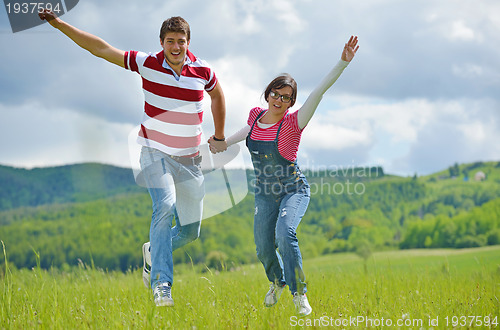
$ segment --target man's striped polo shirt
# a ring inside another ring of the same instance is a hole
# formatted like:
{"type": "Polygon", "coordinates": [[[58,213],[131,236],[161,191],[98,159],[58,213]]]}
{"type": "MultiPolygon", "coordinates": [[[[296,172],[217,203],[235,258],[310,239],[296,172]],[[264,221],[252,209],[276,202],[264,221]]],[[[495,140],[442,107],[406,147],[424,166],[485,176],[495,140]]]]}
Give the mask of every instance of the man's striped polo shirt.
{"type": "Polygon", "coordinates": [[[186,60],[179,77],[178,78],[165,62],[163,51],[152,55],[136,51],[126,51],[124,58],[125,68],[140,74],[142,78],[142,83],[145,101],[143,118],[137,140],[140,145],[151,147],[171,155],[184,156],[197,155],[201,139],[202,131],[201,126],[203,115],[203,101],[204,91],[209,92],[214,89],[217,83],[217,79],[213,71],[206,62],[196,57],[188,50],[186,60]]]}

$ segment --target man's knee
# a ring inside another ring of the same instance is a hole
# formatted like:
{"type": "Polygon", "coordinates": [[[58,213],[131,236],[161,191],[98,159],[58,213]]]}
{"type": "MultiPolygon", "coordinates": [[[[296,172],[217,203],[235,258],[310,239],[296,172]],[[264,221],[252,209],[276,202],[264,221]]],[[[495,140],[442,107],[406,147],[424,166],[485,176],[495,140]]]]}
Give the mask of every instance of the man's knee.
{"type": "Polygon", "coordinates": [[[195,240],[199,238],[200,234],[200,222],[197,222],[182,226],[181,233],[182,237],[186,240],[190,242],[195,240]]]}
{"type": "Polygon", "coordinates": [[[152,222],[153,220],[153,225],[158,228],[169,228],[172,226],[172,222],[174,217],[174,207],[171,205],[166,204],[162,204],[155,207],[153,211],[152,222]]]}
{"type": "Polygon", "coordinates": [[[175,215],[175,204],[169,199],[164,199],[160,201],[155,203],[153,203],[153,213],[159,218],[169,218],[175,215]]]}

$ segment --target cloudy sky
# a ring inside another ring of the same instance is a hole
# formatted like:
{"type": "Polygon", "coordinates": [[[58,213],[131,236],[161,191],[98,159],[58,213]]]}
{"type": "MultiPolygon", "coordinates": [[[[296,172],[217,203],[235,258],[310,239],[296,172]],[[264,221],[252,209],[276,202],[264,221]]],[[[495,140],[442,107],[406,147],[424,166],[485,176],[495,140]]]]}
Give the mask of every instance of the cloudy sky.
{"type": "MultiPolygon", "coordinates": [[[[400,175],[427,174],[444,169],[455,163],[500,160],[500,2],[496,0],[421,0],[417,1],[389,0],[352,1],[342,0],[258,0],[166,1],[80,0],[77,6],[61,18],[73,25],[102,38],[119,49],[155,52],[160,49],[158,34],[162,21],[171,16],[183,16],[191,24],[192,36],[190,50],[210,63],[215,70],[226,96],[227,108],[226,137],[245,125],[248,112],[254,106],[266,106],[261,97],[264,87],[280,72],[290,72],[299,84],[299,99],[293,109],[298,109],[309,93],[338,60],[343,46],[351,34],[359,37],[360,50],[334,86],[326,93],[316,113],[303,134],[298,163],[308,167],[383,166],[386,172],[400,175]]],[[[140,76],[94,57],[46,24],[22,32],[12,33],[4,7],[0,11],[0,42],[2,46],[0,66],[0,164],[27,167],[58,165],[94,161],[130,168],[129,141],[142,117],[143,99],[140,76]]],[[[208,104],[203,128],[207,137],[214,131],[208,104]]]]}

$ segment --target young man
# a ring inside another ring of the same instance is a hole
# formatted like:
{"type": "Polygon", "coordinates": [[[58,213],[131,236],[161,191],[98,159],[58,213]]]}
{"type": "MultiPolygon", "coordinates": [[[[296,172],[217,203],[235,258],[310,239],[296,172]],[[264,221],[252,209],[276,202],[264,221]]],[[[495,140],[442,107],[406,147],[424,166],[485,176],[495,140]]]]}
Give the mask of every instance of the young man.
{"type": "Polygon", "coordinates": [[[171,286],[173,282],[173,268],[172,251],[194,240],[199,236],[202,214],[204,191],[204,183],[200,163],[199,147],[201,140],[202,101],[205,90],[211,98],[211,109],[214,120],[215,132],[211,139],[223,149],[224,145],[225,101],[222,89],[214,73],[207,63],[193,55],[188,49],[190,41],[190,26],[182,17],[173,17],[163,22],[160,32],[160,44],[163,50],[155,54],[148,54],[136,51],[124,51],[113,47],[100,38],[76,28],[58,18],[52,11],[46,10],[38,14],[42,20],[46,20],[80,46],[94,55],[126,69],[141,74],[145,99],[144,114],[137,140],[142,147],[140,160],[142,173],[153,202],[153,212],[150,230],[150,242],[143,245],[143,253],[145,268],[143,275],[146,284],[149,280],[154,296],[154,300],[157,306],[172,306],[171,286]],[[145,264],[151,264],[150,275],[145,264]],[[172,227],[173,218],[177,224],[172,227]]]}

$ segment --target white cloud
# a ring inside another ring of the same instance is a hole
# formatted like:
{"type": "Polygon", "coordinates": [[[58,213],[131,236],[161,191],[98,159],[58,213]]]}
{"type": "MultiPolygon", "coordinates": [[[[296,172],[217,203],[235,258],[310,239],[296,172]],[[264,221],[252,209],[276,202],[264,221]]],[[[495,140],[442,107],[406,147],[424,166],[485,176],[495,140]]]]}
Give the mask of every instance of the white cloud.
{"type": "Polygon", "coordinates": [[[461,65],[455,64],[452,66],[452,70],[453,74],[459,77],[464,78],[475,78],[483,75],[484,71],[482,67],[476,64],[471,63],[467,63],[461,65]]]}
{"type": "Polygon", "coordinates": [[[486,159],[491,160],[500,159],[500,146],[494,142],[500,140],[500,132],[498,128],[500,121],[499,104],[491,100],[473,100],[465,99],[454,101],[405,100],[401,101],[366,100],[361,105],[358,98],[352,105],[347,100],[340,101],[341,109],[326,111],[322,110],[329,105],[328,101],[320,105],[318,111],[304,131],[299,154],[309,163],[313,159],[329,164],[342,164],[346,166],[353,162],[357,165],[384,165],[386,172],[404,175],[410,175],[417,171],[421,174],[425,174],[442,169],[456,162],[468,162],[486,159]]]}
{"type": "MultiPolygon", "coordinates": [[[[226,126],[225,131],[227,137],[246,125],[250,109],[257,106],[263,106],[261,98],[262,92],[264,87],[263,82],[265,77],[265,73],[255,60],[245,56],[233,57],[223,57],[219,60],[211,63],[217,76],[225,95],[226,103],[226,126]]],[[[206,134],[212,134],[213,130],[213,119],[208,106],[210,97],[206,96],[207,102],[207,106],[204,111],[204,122],[203,127],[206,134]]]]}
{"type": "Polygon", "coordinates": [[[475,122],[463,123],[456,128],[463,133],[464,140],[468,141],[472,144],[476,144],[480,147],[485,143],[489,142],[488,141],[487,131],[489,130],[485,123],[476,120],[475,122]]]}
{"type": "Polygon", "coordinates": [[[424,28],[437,33],[445,39],[453,42],[482,43],[488,40],[487,36],[492,32],[484,28],[493,22],[495,16],[494,12],[500,8],[495,0],[487,0],[479,2],[444,0],[446,1],[433,2],[432,5],[422,7],[424,14],[424,19],[427,24],[424,28]]]}
{"type": "MultiPolygon", "coordinates": [[[[369,126],[376,130],[383,131],[391,135],[394,142],[405,141],[411,142],[415,141],[419,129],[432,119],[434,109],[431,103],[424,99],[412,99],[400,101],[366,98],[362,99],[341,95],[337,97],[340,107],[339,109],[327,111],[328,113],[319,115],[319,121],[324,122],[334,121],[340,125],[348,126],[358,129],[369,126]]],[[[330,99],[336,99],[333,95],[330,99]]],[[[330,98],[325,98],[326,102],[330,98]]]]}
{"type": "Polygon", "coordinates": [[[470,27],[468,27],[464,21],[460,20],[452,23],[451,30],[451,32],[449,36],[452,40],[461,41],[459,40],[467,41],[475,40],[476,34],[470,27]]]}
{"type": "Polygon", "coordinates": [[[423,126],[418,132],[418,137],[411,145],[406,155],[393,161],[391,168],[398,168],[401,172],[411,173],[411,168],[423,175],[443,169],[456,162],[463,163],[481,160],[500,160],[500,145],[495,142],[500,140],[500,132],[498,128],[500,121],[499,105],[497,101],[485,100],[473,100],[463,99],[458,102],[454,101],[448,102],[440,102],[433,105],[434,112],[433,119],[423,126]]]}
{"type": "Polygon", "coordinates": [[[61,165],[70,163],[91,162],[98,162],[111,164],[124,167],[130,167],[127,146],[127,136],[133,125],[110,122],[98,117],[65,109],[48,107],[38,102],[34,102],[8,108],[0,105],[0,110],[5,124],[0,133],[0,140],[4,141],[2,145],[0,163],[26,167],[61,165]]]}
{"type": "Polygon", "coordinates": [[[359,123],[359,126],[355,128],[345,127],[331,123],[334,119],[330,121],[318,120],[320,121],[313,120],[307,127],[301,142],[301,148],[308,150],[325,149],[336,150],[336,151],[358,146],[370,145],[373,138],[372,130],[368,122],[364,120],[363,122],[359,123]]]}

